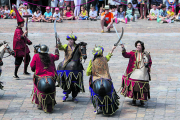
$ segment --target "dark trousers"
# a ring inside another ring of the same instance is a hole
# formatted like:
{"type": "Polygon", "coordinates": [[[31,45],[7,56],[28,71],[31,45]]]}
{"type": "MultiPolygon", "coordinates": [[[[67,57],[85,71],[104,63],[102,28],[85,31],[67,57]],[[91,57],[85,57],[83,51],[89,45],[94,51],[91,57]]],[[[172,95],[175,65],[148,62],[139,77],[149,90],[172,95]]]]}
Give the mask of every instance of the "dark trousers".
{"type": "Polygon", "coordinates": [[[72,83],[70,89],[62,92],[66,95],[67,95],[71,93],[72,91],[72,97],[75,98],[78,94],[80,91],[80,90],[77,86],[75,87],[74,83],[72,83]]]}
{"type": "MultiPolygon", "coordinates": [[[[23,60],[23,57],[15,57],[15,64],[16,66],[20,66],[23,60]]],[[[28,65],[30,61],[30,55],[28,54],[26,55],[26,59],[25,63],[28,65]]]]}

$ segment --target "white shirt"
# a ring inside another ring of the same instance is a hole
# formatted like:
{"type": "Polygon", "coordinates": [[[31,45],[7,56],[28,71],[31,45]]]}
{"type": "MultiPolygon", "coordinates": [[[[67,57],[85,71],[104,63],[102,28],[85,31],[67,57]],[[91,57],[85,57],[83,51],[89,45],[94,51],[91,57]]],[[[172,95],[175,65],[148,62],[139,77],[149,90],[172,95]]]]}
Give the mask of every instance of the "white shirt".
{"type": "Polygon", "coordinates": [[[175,1],[173,0],[169,0],[170,3],[175,1]]]}
{"type": "Polygon", "coordinates": [[[108,4],[113,5],[120,5],[121,1],[122,0],[113,0],[115,1],[111,0],[108,0],[108,4]],[[117,2],[116,3],[116,1],[117,1],[117,2]]]}
{"type": "Polygon", "coordinates": [[[10,12],[10,10],[6,10],[3,12],[9,14],[10,12]]]}
{"type": "Polygon", "coordinates": [[[40,13],[37,14],[35,11],[34,14],[37,18],[38,17],[42,14],[40,13]]]}
{"type": "Polygon", "coordinates": [[[92,17],[96,17],[97,15],[97,11],[90,11],[89,16],[92,17]]]}
{"type": "Polygon", "coordinates": [[[58,1],[59,0],[55,0],[53,1],[51,0],[51,7],[57,7],[58,1]]]}
{"type": "Polygon", "coordinates": [[[158,9],[154,10],[155,9],[151,9],[150,12],[151,16],[153,13],[155,16],[158,15],[159,11],[158,9]]]}
{"type": "Polygon", "coordinates": [[[57,14],[56,11],[53,15],[54,18],[60,18],[60,13],[57,14]]]}
{"type": "Polygon", "coordinates": [[[116,17],[117,15],[117,11],[115,11],[110,13],[113,13],[113,16],[116,17]]]}

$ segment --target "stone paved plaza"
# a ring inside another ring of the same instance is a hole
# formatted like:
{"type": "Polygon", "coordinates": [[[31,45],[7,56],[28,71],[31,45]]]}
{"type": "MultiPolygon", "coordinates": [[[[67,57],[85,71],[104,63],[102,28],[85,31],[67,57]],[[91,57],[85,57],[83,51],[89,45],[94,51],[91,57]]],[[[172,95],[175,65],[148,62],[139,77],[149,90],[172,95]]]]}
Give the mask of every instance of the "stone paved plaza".
{"type": "MultiPolygon", "coordinates": [[[[61,119],[66,120],[84,120],[88,119],[107,120],[125,120],[123,119],[132,120],[179,120],[180,116],[180,51],[179,47],[180,43],[180,22],[176,22],[172,24],[159,24],[154,21],[139,20],[139,21],[126,24],[119,24],[115,25],[120,35],[122,27],[124,27],[124,34],[122,41],[128,51],[135,49],[134,44],[136,40],[140,40],[144,41],[146,49],[151,53],[152,61],[151,77],[152,79],[150,83],[151,89],[151,98],[145,105],[145,107],[140,107],[139,100],[137,106],[131,106],[131,99],[125,98],[118,92],[120,99],[120,104],[119,109],[113,116],[105,116],[101,114],[96,115],[90,100],[88,77],[84,73],[84,82],[86,93],[80,93],[77,97],[79,101],[77,104],[72,102],[70,96],[67,102],[62,102],[63,95],[61,90],[63,89],[57,88],[56,99],[57,103],[55,106],[53,113],[49,114],[37,109],[36,105],[31,103],[31,95],[33,87],[33,72],[31,72],[31,76],[23,76],[23,63],[20,68],[19,71],[20,80],[14,80],[13,77],[15,59],[11,56],[3,59],[4,64],[2,68],[2,74],[0,79],[4,84],[4,90],[0,90],[0,119],[5,120],[11,120],[9,119],[18,120],[59,120],[61,119]]],[[[65,39],[66,35],[72,32],[79,37],[78,38],[77,42],[83,41],[88,43],[87,48],[87,53],[88,57],[85,63],[83,64],[85,69],[87,68],[89,61],[93,57],[92,50],[95,45],[99,45],[104,46],[105,50],[104,55],[107,55],[110,51],[114,44],[118,39],[118,38],[113,28],[110,33],[101,33],[100,21],[65,21],[62,23],[57,23],[57,31],[62,43],[68,43],[65,39]]],[[[40,44],[45,44],[49,46],[51,53],[54,53],[55,46],[54,27],[54,23],[33,23],[29,22],[29,39],[34,43],[30,47],[31,53],[31,57],[33,57],[33,45],[40,44]]],[[[119,45],[115,50],[113,56],[109,62],[110,72],[115,88],[118,91],[121,85],[121,80],[128,63],[128,59],[123,58],[121,52],[121,48],[119,45]]],[[[0,19],[0,41],[6,40],[12,49],[13,36],[16,25],[16,20],[4,20],[0,19]]],[[[64,58],[64,54],[61,50],[60,54],[60,58],[56,63],[57,66],[64,58]]],[[[29,67],[27,71],[31,71],[29,67]]]]}

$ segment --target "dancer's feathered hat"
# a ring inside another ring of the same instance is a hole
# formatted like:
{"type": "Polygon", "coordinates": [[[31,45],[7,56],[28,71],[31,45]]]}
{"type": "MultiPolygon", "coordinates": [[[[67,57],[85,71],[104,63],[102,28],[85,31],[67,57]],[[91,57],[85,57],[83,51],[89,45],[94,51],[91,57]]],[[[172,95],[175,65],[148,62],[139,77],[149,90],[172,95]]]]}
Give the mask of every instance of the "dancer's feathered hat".
{"type": "Polygon", "coordinates": [[[93,55],[101,55],[103,53],[104,49],[102,46],[96,46],[95,44],[95,47],[92,52],[93,55]]]}

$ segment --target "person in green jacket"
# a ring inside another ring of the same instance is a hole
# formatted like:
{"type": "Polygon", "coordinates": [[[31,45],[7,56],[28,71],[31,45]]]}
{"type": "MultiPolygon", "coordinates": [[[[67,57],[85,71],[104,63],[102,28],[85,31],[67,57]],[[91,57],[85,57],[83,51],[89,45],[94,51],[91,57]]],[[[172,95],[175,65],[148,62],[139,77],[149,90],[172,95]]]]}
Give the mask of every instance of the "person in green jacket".
{"type": "Polygon", "coordinates": [[[98,46],[93,49],[93,53],[94,57],[92,60],[90,60],[86,73],[87,76],[90,76],[89,85],[90,85],[89,88],[91,94],[91,98],[95,111],[93,111],[97,114],[101,109],[103,113],[105,115],[111,115],[115,113],[118,109],[119,103],[119,97],[116,92],[113,85],[109,71],[108,63],[107,62],[109,61],[116,46],[113,46],[112,50],[108,55],[104,57],[103,54],[104,49],[102,46],[98,46]]]}
{"type": "Polygon", "coordinates": [[[85,92],[83,82],[83,67],[81,62],[83,57],[83,59],[85,59],[87,58],[86,51],[86,46],[87,44],[83,42],[81,42],[77,44],[74,42],[78,39],[77,38],[75,35],[72,34],[68,35],[67,34],[66,40],[68,40],[68,44],[64,44],[64,45],[61,44],[59,38],[57,48],[58,46],[59,50],[63,50],[65,54],[64,56],[64,60],[60,63],[57,69],[58,77],[59,86],[63,89],[63,93],[66,95],[63,98],[63,102],[65,102],[67,98],[68,98],[70,93],[72,93],[72,99],[76,104],[78,101],[76,98],[78,94],[80,91],[85,92]]]}

